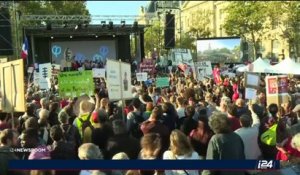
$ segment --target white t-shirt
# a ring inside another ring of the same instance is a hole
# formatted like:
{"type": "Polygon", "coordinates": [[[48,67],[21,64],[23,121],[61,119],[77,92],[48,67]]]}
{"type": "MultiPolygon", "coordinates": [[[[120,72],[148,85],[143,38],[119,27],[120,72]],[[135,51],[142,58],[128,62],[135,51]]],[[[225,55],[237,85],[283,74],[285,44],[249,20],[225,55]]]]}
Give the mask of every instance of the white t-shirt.
{"type": "MultiPolygon", "coordinates": [[[[163,155],[163,159],[166,160],[172,160],[176,159],[181,160],[199,160],[201,159],[197,152],[193,151],[192,155],[190,157],[184,156],[178,156],[174,155],[171,151],[165,151],[163,155]]],[[[199,175],[199,171],[195,170],[165,170],[165,175],[195,175],[199,175]]]]}
{"type": "Polygon", "coordinates": [[[177,113],[179,118],[181,118],[185,117],[185,108],[181,107],[179,108],[177,108],[177,113]]]}

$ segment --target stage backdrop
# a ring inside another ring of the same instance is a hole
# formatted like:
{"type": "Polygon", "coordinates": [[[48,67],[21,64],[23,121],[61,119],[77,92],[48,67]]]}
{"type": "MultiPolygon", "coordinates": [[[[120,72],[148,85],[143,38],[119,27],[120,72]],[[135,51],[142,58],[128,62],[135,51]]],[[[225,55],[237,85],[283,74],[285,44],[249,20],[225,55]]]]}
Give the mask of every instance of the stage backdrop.
{"type": "Polygon", "coordinates": [[[51,45],[51,53],[52,63],[54,63],[63,65],[65,62],[69,62],[73,59],[78,60],[76,61],[82,62],[87,59],[88,60],[100,61],[104,63],[105,63],[107,58],[112,59],[116,59],[116,41],[114,40],[103,40],[99,41],[68,41],[52,42],[51,45]]]}

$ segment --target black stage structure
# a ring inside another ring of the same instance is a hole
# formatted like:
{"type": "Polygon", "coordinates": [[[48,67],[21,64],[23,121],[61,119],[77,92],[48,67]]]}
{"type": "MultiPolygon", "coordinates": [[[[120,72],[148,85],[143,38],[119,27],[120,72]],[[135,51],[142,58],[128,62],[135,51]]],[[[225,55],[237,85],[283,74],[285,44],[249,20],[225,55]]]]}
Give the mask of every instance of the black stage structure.
{"type": "Polygon", "coordinates": [[[41,25],[29,26],[24,26],[24,36],[26,36],[29,44],[28,59],[28,64],[31,65],[35,63],[41,64],[42,63],[52,62],[51,44],[55,42],[74,41],[79,41],[80,47],[84,47],[85,43],[80,41],[115,41],[115,51],[116,59],[120,59],[123,61],[131,61],[134,59],[141,62],[145,55],[144,50],[144,30],[145,26],[139,25],[136,21],[131,24],[125,24],[124,21],[119,24],[113,24],[113,22],[105,21],[101,21],[101,24],[93,24],[83,23],[72,24],[65,22],[61,25],[53,24],[49,23],[41,25]]]}

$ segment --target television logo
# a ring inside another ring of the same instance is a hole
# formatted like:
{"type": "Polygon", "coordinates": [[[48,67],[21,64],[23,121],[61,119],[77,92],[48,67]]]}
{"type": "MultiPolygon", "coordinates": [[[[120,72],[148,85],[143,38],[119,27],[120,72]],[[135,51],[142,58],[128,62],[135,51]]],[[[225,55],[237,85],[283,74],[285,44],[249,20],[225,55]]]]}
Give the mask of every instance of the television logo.
{"type": "Polygon", "coordinates": [[[275,167],[275,161],[271,160],[270,161],[266,160],[259,160],[258,162],[257,169],[261,170],[264,169],[274,169],[275,167]]]}

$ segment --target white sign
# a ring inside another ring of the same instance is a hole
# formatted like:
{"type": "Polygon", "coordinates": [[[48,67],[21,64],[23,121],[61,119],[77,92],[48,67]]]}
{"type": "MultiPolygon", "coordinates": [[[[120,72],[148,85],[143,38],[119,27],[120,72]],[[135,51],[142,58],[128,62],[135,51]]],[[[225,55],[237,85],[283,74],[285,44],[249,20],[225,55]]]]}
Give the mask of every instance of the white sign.
{"type": "Polygon", "coordinates": [[[132,98],[131,73],[131,68],[130,64],[125,63],[121,63],[117,61],[109,60],[107,60],[106,71],[107,69],[107,85],[109,97],[110,99],[115,100],[132,98]]]}
{"type": "Polygon", "coordinates": [[[247,99],[251,99],[250,100],[256,99],[257,95],[255,94],[257,94],[257,90],[252,88],[246,88],[245,94],[245,98],[247,99]]]}
{"type": "Polygon", "coordinates": [[[38,86],[39,84],[39,82],[40,76],[38,72],[34,71],[33,76],[33,81],[34,85],[38,86]]]}
{"type": "Polygon", "coordinates": [[[52,67],[51,66],[52,75],[58,75],[61,70],[61,66],[58,64],[53,64],[51,65],[52,67]]]}
{"type": "Polygon", "coordinates": [[[147,72],[143,72],[141,73],[136,73],[137,82],[138,81],[147,81],[148,76],[147,72]]]}
{"type": "Polygon", "coordinates": [[[201,81],[205,79],[205,77],[209,77],[213,74],[212,69],[211,62],[209,61],[204,61],[200,62],[196,62],[195,65],[198,77],[198,81],[199,80],[201,81]]]}
{"type": "Polygon", "coordinates": [[[31,74],[33,72],[34,68],[35,67],[28,67],[27,72],[27,73],[31,74]]]}
{"type": "Polygon", "coordinates": [[[51,67],[52,69],[51,63],[46,63],[44,64],[39,64],[39,85],[40,89],[49,89],[49,87],[48,83],[47,78],[51,78],[52,74],[51,67]]]}
{"type": "Polygon", "coordinates": [[[106,70],[103,68],[104,69],[98,68],[94,68],[92,69],[93,73],[93,77],[96,78],[105,78],[105,74],[106,70]]]}

